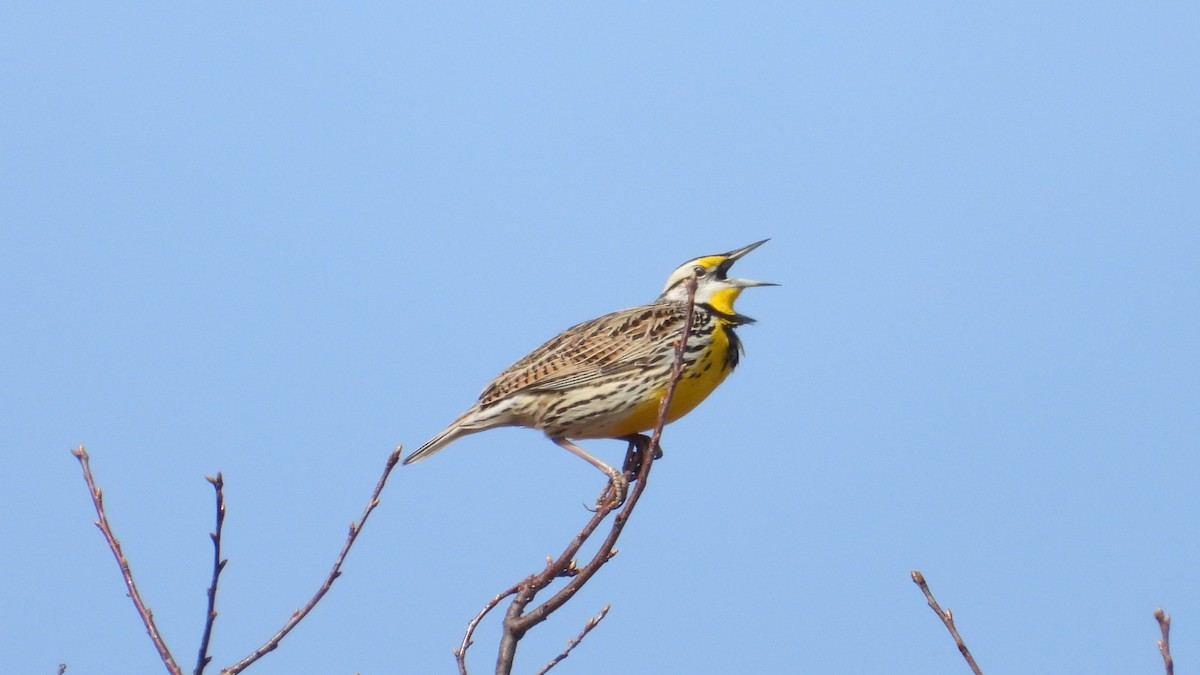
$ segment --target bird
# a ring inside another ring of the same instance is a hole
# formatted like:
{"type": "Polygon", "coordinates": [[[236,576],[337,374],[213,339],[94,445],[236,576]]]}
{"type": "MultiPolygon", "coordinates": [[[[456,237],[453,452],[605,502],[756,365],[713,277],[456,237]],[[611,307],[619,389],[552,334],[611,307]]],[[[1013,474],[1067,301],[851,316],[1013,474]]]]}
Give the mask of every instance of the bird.
{"type": "Polygon", "coordinates": [[[628,441],[631,449],[644,438],[637,434],[655,427],[661,401],[667,389],[688,306],[688,280],[694,278],[693,318],[682,359],[682,373],[665,419],[669,424],[695,409],[737,366],[744,348],[735,328],[755,322],[750,317],[736,312],[733,305],[744,289],[778,284],[730,277],[729,272],[734,263],[769,240],[763,240],[729,252],[690,259],[672,271],[660,296],[652,303],[610,313],[568,328],[509,367],[486,386],[476,402],[449,425],[404,459],[405,466],[427,458],[461,437],[494,428],[516,426],[540,430],[553,442],[603,471],[610,479],[600,499],[611,493],[614,505],[622,503],[628,486],[626,475],[587,452],[572,441],[591,439],[616,439],[628,441]]]}

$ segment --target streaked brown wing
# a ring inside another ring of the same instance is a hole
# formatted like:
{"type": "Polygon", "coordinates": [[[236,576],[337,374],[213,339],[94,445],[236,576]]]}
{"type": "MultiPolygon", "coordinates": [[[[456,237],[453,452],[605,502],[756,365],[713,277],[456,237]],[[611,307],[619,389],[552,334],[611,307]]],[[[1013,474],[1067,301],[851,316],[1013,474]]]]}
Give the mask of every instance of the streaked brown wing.
{"type": "Polygon", "coordinates": [[[662,351],[664,334],[681,330],[685,309],[675,302],[642,306],[616,312],[571,327],[515,363],[495,379],[480,396],[479,406],[486,407],[521,390],[555,391],[567,389],[600,377],[647,365],[662,351]]]}

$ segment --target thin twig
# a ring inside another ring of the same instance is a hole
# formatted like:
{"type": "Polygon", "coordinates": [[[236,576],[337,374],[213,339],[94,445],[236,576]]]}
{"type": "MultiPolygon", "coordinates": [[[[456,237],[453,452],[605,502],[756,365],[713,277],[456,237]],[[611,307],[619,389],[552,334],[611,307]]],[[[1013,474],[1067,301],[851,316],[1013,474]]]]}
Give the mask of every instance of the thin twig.
{"type": "Polygon", "coordinates": [[[465,662],[466,652],[473,643],[473,634],[481,620],[506,597],[518,592],[518,585],[514,585],[493,597],[469,623],[459,648],[454,651],[460,675],[468,675],[465,662]]]}
{"type": "Polygon", "coordinates": [[[403,448],[398,446],[389,456],[385,468],[359,521],[350,524],[347,538],[330,572],[316,593],[303,608],[296,610],[280,630],[257,649],[237,663],[222,670],[221,675],[235,675],[256,661],[277,648],[281,640],[305,618],[330,589],[333,583],[341,574],[341,568],[349,551],[365,524],[369,516],[379,503],[380,495],[392,470],[398,462],[403,448]]]}
{"type": "Polygon", "coordinates": [[[694,275],[686,280],[687,298],[683,327],[675,349],[671,375],[660,405],[652,437],[637,436],[635,441],[642,457],[634,487],[615,517],[608,534],[591,560],[584,567],[577,567],[574,561],[577,552],[605,518],[617,506],[610,501],[602,499],[592,517],[557,559],[549,563],[542,572],[529,577],[517,585],[518,590],[505,616],[496,669],[497,675],[509,675],[512,671],[517,645],[528,630],[545,620],[572,597],[616,554],[615,545],[646,486],[650,468],[660,441],[668,410],[683,372],[683,356],[694,319],[694,299],[697,283],[694,275]],[[540,591],[562,576],[572,577],[566,585],[543,603],[526,612],[526,608],[540,591]]]}
{"type": "Polygon", "coordinates": [[[943,610],[937,602],[929,588],[921,572],[914,569],[911,573],[912,580],[920,587],[926,598],[929,605],[942,621],[952,636],[958,648],[972,671],[976,675],[982,675],[981,671],[976,663],[969,650],[956,629],[950,609],[943,610]]]}
{"type": "Polygon", "coordinates": [[[228,560],[221,559],[221,540],[225,515],[225,508],[223,492],[223,476],[219,471],[215,477],[205,477],[215,489],[216,513],[216,522],[215,531],[209,534],[214,546],[212,578],[211,583],[207,591],[207,612],[196,666],[192,675],[201,675],[212,658],[208,653],[212,630],[217,614],[215,608],[215,602],[219,578],[228,560]]]}
{"type": "MultiPolygon", "coordinates": [[[[506,613],[498,658],[497,673],[510,674],[517,643],[528,629],[516,624],[523,619],[522,613],[538,592],[560,577],[573,576],[572,580],[561,592],[571,589],[565,598],[569,598],[577,588],[575,582],[579,580],[581,572],[587,572],[584,582],[599,568],[590,564],[583,570],[579,570],[573,557],[601,523],[614,508],[611,501],[602,499],[588,522],[557,559],[548,560],[546,568],[540,573],[527,578],[517,584],[518,594],[506,613]]],[[[637,485],[626,502],[626,509],[635,504],[641,488],[637,485]]],[[[602,544],[595,557],[610,558],[612,554],[605,555],[606,550],[602,544]]]]}
{"type": "Polygon", "coordinates": [[[1164,662],[1166,675],[1173,675],[1174,671],[1173,659],[1170,652],[1169,634],[1170,630],[1170,615],[1166,614],[1161,607],[1155,611],[1154,615],[1160,627],[1162,638],[1157,643],[1164,662]]]}
{"type": "Polygon", "coordinates": [[[602,621],[612,606],[606,604],[597,615],[591,618],[576,637],[568,641],[567,647],[557,656],[538,671],[536,675],[544,675],[550,671],[553,667],[568,657],[571,651],[580,644],[586,635],[602,621]]]}
{"type": "Polygon", "coordinates": [[[182,675],[182,671],[173,658],[154,621],[152,612],[143,601],[135,583],[128,561],[124,555],[119,541],[110,527],[103,504],[103,492],[96,486],[90,466],[90,459],[83,445],[81,445],[71,452],[81,464],[83,474],[97,514],[97,520],[93,522],[102,532],[120,568],[130,597],[161,659],[169,672],[173,675],[182,675]]]}

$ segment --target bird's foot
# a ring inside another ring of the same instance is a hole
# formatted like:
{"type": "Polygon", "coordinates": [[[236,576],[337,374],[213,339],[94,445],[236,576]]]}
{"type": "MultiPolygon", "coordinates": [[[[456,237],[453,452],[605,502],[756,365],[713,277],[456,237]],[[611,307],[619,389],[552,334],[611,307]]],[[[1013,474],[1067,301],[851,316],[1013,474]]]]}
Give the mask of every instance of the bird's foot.
{"type": "MultiPolygon", "coordinates": [[[[646,451],[650,444],[651,438],[641,434],[635,434],[625,438],[629,444],[623,466],[623,472],[629,481],[635,480],[640,473],[643,459],[646,451]]],[[[653,455],[654,461],[659,459],[664,455],[660,446],[656,446],[653,455]]]]}
{"type": "Polygon", "coordinates": [[[613,469],[609,475],[609,484],[605,487],[597,501],[595,510],[606,509],[612,510],[620,507],[625,501],[628,491],[629,482],[625,475],[613,469]]]}

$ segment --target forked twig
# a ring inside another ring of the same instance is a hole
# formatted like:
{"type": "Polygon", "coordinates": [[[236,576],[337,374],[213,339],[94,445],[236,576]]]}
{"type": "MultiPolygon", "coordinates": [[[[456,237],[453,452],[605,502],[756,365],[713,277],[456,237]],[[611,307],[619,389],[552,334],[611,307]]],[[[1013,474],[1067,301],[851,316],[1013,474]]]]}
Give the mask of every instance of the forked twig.
{"type": "Polygon", "coordinates": [[[303,608],[297,609],[279,631],[253,652],[234,665],[222,669],[221,675],[235,675],[256,661],[277,648],[281,640],[301,621],[305,618],[330,589],[333,583],[341,574],[341,568],[349,551],[373,510],[378,506],[380,495],[392,470],[398,462],[403,448],[398,446],[389,456],[384,470],[360,519],[350,524],[347,538],[330,572],[316,593],[303,608]]]}
{"type": "Polygon", "coordinates": [[[513,585],[492,598],[469,623],[459,647],[454,652],[460,675],[468,675],[465,662],[466,652],[473,643],[473,634],[482,619],[506,597],[514,594],[518,591],[519,585],[513,585]]]}
{"type": "MultiPolygon", "coordinates": [[[[635,483],[622,508],[616,515],[607,536],[591,560],[580,568],[575,561],[576,554],[601,523],[618,506],[603,498],[585,526],[572,540],[558,558],[550,561],[542,572],[531,576],[517,584],[515,596],[505,615],[496,669],[497,675],[508,675],[512,671],[517,645],[528,630],[545,620],[572,597],[616,554],[615,544],[646,486],[648,476],[660,441],[668,410],[683,372],[683,353],[693,324],[694,314],[693,303],[697,285],[696,276],[686,279],[687,300],[683,326],[676,347],[668,386],[660,403],[652,437],[638,436],[632,441],[641,456],[635,483]],[[559,577],[570,577],[570,581],[543,603],[526,612],[528,606],[538,593],[559,577]]],[[[465,638],[458,654],[461,675],[466,675],[465,652],[471,641],[465,638]]],[[[490,604],[479,614],[468,628],[469,633],[482,617],[496,605],[490,604]]]]}
{"type": "Polygon", "coordinates": [[[1161,607],[1155,611],[1154,615],[1160,627],[1162,637],[1157,643],[1159,649],[1163,659],[1166,675],[1173,675],[1174,671],[1173,659],[1170,652],[1169,636],[1170,628],[1170,615],[1166,614],[1161,607]]]}
{"type": "Polygon", "coordinates": [[[550,671],[553,667],[568,657],[571,651],[582,641],[584,637],[602,621],[612,606],[606,604],[597,615],[591,618],[576,637],[568,641],[567,647],[557,656],[536,673],[536,675],[544,675],[550,671]]]}
{"type": "Polygon", "coordinates": [[[952,636],[956,644],[970,668],[975,675],[982,675],[981,671],[976,663],[969,650],[956,629],[950,609],[943,610],[937,602],[929,588],[921,572],[914,569],[911,573],[912,579],[921,589],[926,598],[929,605],[942,621],[952,636]]]}
{"type": "MultiPolygon", "coordinates": [[[[103,492],[96,486],[90,466],[90,459],[83,445],[71,452],[81,464],[83,474],[97,514],[97,520],[93,522],[102,532],[120,568],[130,597],[161,659],[169,672],[173,675],[182,675],[182,671],[171,654],[154,621],[152,612],[142,599],[134,580],[129,564],[122,550],[121,544],[109,525],[103,503],[103,492]]],[[[60,672],[65,671],[65,667],[60,666],[60,672]]]]}
{"type": "Polygon", "coordinates": [[[214,486],[216,505],[216,523],[215,530],[209,534],[214,546],[213,563],[213,570],[211,583],[207,591],[207,613],[196,665],[192,675],[202,675],[205,668],[211,661],[212,657],[208,655],[208,651],[213,627],[217,614],[215,610],[215,601],[219,578],[228,560],[221,559],[221,541],[225,511],[223,492],[223,476],[219,471],[215,477],[206,477],[207,481],[214,486]]]}

